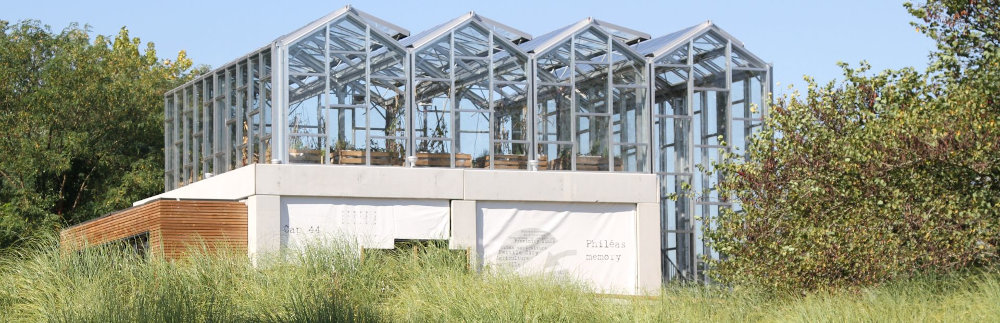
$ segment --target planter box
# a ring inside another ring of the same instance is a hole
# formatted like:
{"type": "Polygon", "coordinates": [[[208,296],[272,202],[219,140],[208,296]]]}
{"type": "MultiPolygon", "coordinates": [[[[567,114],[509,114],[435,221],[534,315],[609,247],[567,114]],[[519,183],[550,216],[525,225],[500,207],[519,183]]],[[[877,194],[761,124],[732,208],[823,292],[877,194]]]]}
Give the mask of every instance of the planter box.
{"type": "MultiPolygon", "coordinates": [[[[365,151],[361,150],[339,150],[331,154],[331,164],[357,165],[365,165],[365,151]]],[[[403,165],[403,159],[398,154],[389,152],[380,152],[374,151],[370,153],[371,159],[371,165],[403,165]]]]}
{"type": "MultiPolygon", "coordinates": [[[[607,157],[597,156],[582,155],[577,157],[576,164],[576,170],[581,171],[608,171],[608,161],[607,157]]],[[[552,160],[550,170],[570,170],[568,162],[566,167],[561,166],[566,160],[559,158],[552,160]]],[[[621,158],[615,158],[615,171],[621,171],[623,170],[621,158]]]]}
{"type": "MultiPolygon", "coordinates": [[[[494,169],[527,169],[527,163],[528,159],[527,156],[521,155],[494,155],[492,161],[489,155],[485,157],[485,164],[484,168],[488,168],[492,165],[494,169]]],[[[543,170],[548,168],[547,156],[539,156],[538,163],[538,169],[543,170]]]]}
{"type": "MultiPolygon", "coordinates": [[[[416,166],[421,167],[451,167],[450,154],[446,153],[417,153],[416,156],[417,157],[416,166]]],[[[455,155],[455,168],[466,168],[471,167],[471,155],[459,153],[455,155]]]]}

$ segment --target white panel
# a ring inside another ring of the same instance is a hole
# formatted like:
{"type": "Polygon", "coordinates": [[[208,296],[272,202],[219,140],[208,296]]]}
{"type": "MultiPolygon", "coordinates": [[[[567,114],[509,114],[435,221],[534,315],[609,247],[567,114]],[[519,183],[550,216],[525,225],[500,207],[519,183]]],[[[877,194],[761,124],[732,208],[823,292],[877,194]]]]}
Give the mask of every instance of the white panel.
{"type": "Polygon", "coordinates": [[[257,171],[256,193],[289,196],[371,197],[409,199],[463,199],[463,169],[350,166],[339,165],[333,168],[328,165],[258,164],[257,171]],[[330,183],[350,183],[347,185],[330,185],[330,183]]]}
{"type": "Polygon", "coordinates": [[[134,202],[133,206],[141,205],[157,199],[207,199],[236,200],[243,199],[255,194],[256,170],[256,165],[249,165],[231,171],[192,183],[158,195],[134,202]]]}
{"type": "Polygon", "coordinates": [[[469,200],[564,202],[634,203],[641,202],[655,203],[658,201],[657,182],[656,176],[651,174],[598,172],[538,172],[507,170],[464,170],[464,199],[469,200]]]}
{"type": "Polygon", "coordinates": [[[596,290],[607,293],[637,294],[636,204],[519,202],[492,202],[478,201],[479,232],[478,249],[484,260],[485,264],[508,268],[523,274],[543,272],[569,275],[590,284],[596,290]]]}
{"type": "Polygon", "coordinates": [[[393,248],[394,239],[447,239],[449,226],[449,202],[444,200],[386,199],[363,198],[303,197],[281,197],[281,246],[288,248],[300,247],[311,241],[341,239],[369,248],[393,248]]]}

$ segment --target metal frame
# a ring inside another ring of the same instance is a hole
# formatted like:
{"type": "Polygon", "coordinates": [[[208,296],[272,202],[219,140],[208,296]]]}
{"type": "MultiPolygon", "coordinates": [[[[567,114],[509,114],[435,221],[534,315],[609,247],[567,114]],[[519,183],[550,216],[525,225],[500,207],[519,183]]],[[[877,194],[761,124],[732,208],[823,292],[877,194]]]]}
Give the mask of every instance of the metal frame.
{"type": "Polygon", "coordinates": [[[250,163],[284,163],[304,161],[290,156],[292,138],[316,137],[320,154],[313,162],[329,164],[349,128],[356,149],[363,149],[363,165],[376,165],[374,151],[394,151],[400,155],[390,164],[403,166],[416,159],[422,141],[435,140],[448,144],[448,166],[457,168],[456,153],[469,153],[463,134],[478,138],[488,136],[486,153],[472,152],[480,161],[488,159],[494,169],[501,144],[536,163],[545,155],[550,166],[569,147],[569,170],[584,170],[577,155],[591,149],[581,146],[581,137],[593,141],[594,126],[600,124],[606,159],[601,171],[619,171],[615,158],[622,159],[623,171],[656,173],[661,181],[663,270],[666,280],[694,280],[707,282],[705,258],[720,256],[705,243],[701,229],[712,224],[714,215],[726,208],[738,208],[711,189],[722,175],[703,171],[724,152],[745,151],[746,143],[768,115],[773,67],[746,49],[743,43],[709,21],[656,38],[622,26],[588,18],[533,39],[531,35],[472,12],[415,35],[398,26],[347,6],[164,94],[164,188],[170,190],[250,163]],[[431,96],[446,99],[447,136],[423,136],[419,118],[431,110],[417,105],[431,96]],[[315,134],[301,135],[289,122],[296,122],[296,108],[309,97],[316,106],[315,134]],[[580,111],[584,102],[605,106],[601,111],[580,111]],[[469,84],[483,85],[484,93],[469,95],[469,84]],[[522,116],[523,120],[498,122],[505,113],[522,116]],[[484,119],[488,126],[467,127],[472,118],[484,119]],[[423,85],[429,81],[444,85],[440,89],[423,85]],[[436,63],[427,59],[426,52],[438,55],[436,63]],[[589,56],[576,57],[581,50],[591,50],[589,56]],[[393,108],[393,118],[379,114],[393,108]],[[592,81],[603,77],[608,80],[600,85],[592,81]],[[470,27],[478,36],[463,34],[470,27]],[[721,146],[718,135],[728,143],[721,146]],[[555,156],[547,147],[556,147],[555,156]]]}

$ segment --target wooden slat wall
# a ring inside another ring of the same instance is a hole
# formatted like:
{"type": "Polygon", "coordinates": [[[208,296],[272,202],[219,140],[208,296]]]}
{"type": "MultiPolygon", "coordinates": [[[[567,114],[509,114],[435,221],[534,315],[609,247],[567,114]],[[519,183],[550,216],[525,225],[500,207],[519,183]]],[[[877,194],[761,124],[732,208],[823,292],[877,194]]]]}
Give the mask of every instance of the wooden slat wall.
{"type": "Polygon", "coordinates": [[[87,246],[95,246],[125,238],[145,232],[149,232],[150,255],[161,255],[173,259],[180,257],[191,247],[198,247],[203,244],[211,250],[224,246],[245,252],[247,245],[247,208],[245,204],[233,201],[176,200],[159,200],[118,212],[62,230],[60,236],[63,248],[70,250],[78,250],[87,246]]]}
{"type": "Polygon", "coordinates": [[[246,253],[248,229],[247,224],[248,218],[247,207],[244,203],[225,201],[175,201],[163,200],[161,204],[160,232],[162,239],[164,254],[167,258],[176,258],[181,256],[192,247],[200,247],[202,243],[210,250],[224,247],[233,248],[233,251],[246,253]]]}
{"type": "Polygon", "coordinates": [[[161,242],[159,219],[160,215],[160,205],[159,200],[143,205],[127,209],[67,228],[60,232],[61,247],[68,250],[78,250],[88,246],[95,246],[118,240],[149,231],[148,241],[151,247],[150,254],[160,254],[161,250],[156,248],[161,242]]]}

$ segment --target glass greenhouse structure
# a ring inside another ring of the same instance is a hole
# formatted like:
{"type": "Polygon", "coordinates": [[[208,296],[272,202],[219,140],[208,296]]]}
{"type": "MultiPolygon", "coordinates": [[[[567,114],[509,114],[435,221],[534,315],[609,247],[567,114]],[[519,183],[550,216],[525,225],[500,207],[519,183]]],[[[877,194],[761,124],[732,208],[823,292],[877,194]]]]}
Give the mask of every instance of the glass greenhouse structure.
{"type": "Polygon", "coordinates": [[[360,165],[375,167],[438,167],[556,171],[640,172],[660,175],[663,269],[664,279],[705,279],[703,256],[718,256],[703,243],[700,230],[723,208],[736,208],[711,189],[720,175],[703,172],[726,151],[740,152],[765,115],[771,86],[771,66],[747,50],[741,42],[709,21],[655,38],[643,32],[589,18],[537,37],[472,12],[417,34],[348,6],[309,24],[165,94],[165,190],[170,190],[253,163],[360,165]]]}

